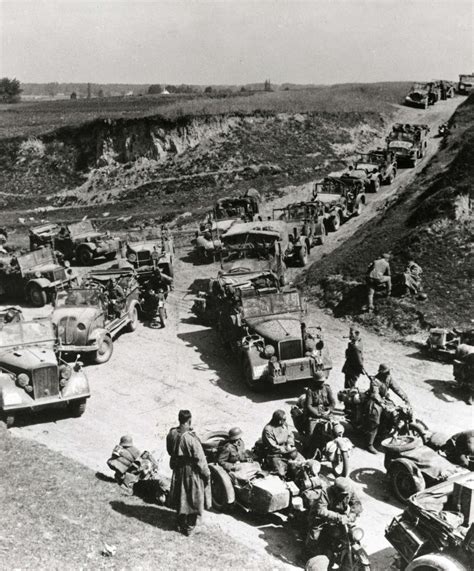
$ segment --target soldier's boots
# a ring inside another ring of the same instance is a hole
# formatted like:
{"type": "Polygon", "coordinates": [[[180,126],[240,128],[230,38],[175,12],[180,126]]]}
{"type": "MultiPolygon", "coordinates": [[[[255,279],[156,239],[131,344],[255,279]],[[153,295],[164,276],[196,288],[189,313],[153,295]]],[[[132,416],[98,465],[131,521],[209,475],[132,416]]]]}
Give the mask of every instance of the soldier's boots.
{"type": "Polygon", "coordinates": [[[378,452],[374,446],[374,444],[378,429],[375,429],[375,430],[368,432],[367,441],[367,449],[370,453],[375,454],[379,453],[378,452]]]}

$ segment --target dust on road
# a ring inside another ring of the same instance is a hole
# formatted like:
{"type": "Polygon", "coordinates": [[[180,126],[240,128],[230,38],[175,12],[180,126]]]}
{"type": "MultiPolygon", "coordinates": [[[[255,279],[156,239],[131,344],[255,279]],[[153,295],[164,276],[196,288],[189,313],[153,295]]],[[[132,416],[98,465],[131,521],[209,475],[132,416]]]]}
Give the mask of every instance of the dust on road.
{"type": "MultiPolygon", "coordinates": [[[[155,450],[167,470],[167,459],[164,449],[165,434],[176,422],[179,408],[189,408],[194,414],[194,425],[201,436],[206,430],[226,429],[237,424],[242,427],[248,447],[252,445],[275,409],[289,407],[302,390],[301,384],[284,386],[263,394],[252,394],[243,382],[239,370],[231,355],[225,353],[214,331],[197,323],[190,310],[193,299],[190,286],[199,280],[216,275],[217,265],[192,266],[184,257],[175,264],[175,288],[168,298],[168,321],[165,329],[156,330],[140,325],[135,333],[122,335],[115,343],[115,350],[110,362],[104,365],[87,367],[92,393],[85,415],[79,419],[62,418],[56,421],[49,415],[38,417],[37,423],[11,429],[16,435],[36,440],[98,471],[108,471],[105,462],[112,448],[122,434],[131,433],[140,448],[155,450]]],[[[374,372],[381,361],[389,364],[414,405],[416,416],[424,420],[432,429],[453,433],[473,424],[470,408],[451,394],[452,368],[448,365],[424,360],[414,348],[396,344],[363,330],[367,371],[374,372]]],[[[363,498],[364,512],[360,522],[366,532],[365,543],[370,553],[374,569],[388,569],[396,553],[383,538],[384,528],[401,508],[390,495],[384,476],[383,455],[374,456],[356,447],[351,458],[353,479],[363,498]]],[[[301,565],[301,544],[290,528],[271,518],[256,518],[248,514],[226,515],[209,513],[205,517],[248,548],[267,555],[276,567],[293,568],[301,565]]],[[[329,253],[343,240],[347,239],[359,225],[370,219],[384,200],[409,183],[437,148],[437,139],[430,139],[428,153],[416,169],[401,171],[394,184],[369,197],[369,205],[358,219],[351,221],[328,238],[324,246],[313,249],[312,261],[329,253]]],[[[323,326],[334,364],[330,382],[336,391],[343,387],[342,366],[349,323],[338,321],[314,307],[309,307],[308,324],[323,326]]],[[[434,134],[438,124],[448,120],[459,100],[448,100],[425,112],[402,108],[400,121],[429,122],[434,134]]],[[[309,189],[302,187],[291,193],[291,200],[298,200],[309,189]]],[[[38,314],[38,310],[27,310],[27,314],[38,314]]]]}

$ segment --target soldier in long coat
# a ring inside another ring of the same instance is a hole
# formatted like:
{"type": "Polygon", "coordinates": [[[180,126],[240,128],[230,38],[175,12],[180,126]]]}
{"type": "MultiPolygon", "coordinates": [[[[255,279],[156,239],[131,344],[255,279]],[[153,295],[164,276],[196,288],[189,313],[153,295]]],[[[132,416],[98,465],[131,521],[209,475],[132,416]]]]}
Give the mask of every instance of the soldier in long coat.
{"type": "Polygon", "coordinates": [[[179,415],[179,426],[171,429],[167,437],[167,450],[170,456],[170,466],[173,472],[169,497],[169,507],[177,511],[178,519],[177,526],[179,531],[189,537],[196,527],[197,518],[206,509],[211,507],[210,473],[206,458],[200,441],[191,427],[192,416],[189,410],[180,410],[179,415]]]}
{"type": "Polygon", "coordinates": [[[351,389],[356,387],[357,381],[362,373],[364,368],[363,349],[362,341],[360,335],[360,331],[355,329],[351,328],[349,334],[349,342],[345,354],[346,359],[342,369],[345,377],[344,388],[347,389],[351,389]]]}

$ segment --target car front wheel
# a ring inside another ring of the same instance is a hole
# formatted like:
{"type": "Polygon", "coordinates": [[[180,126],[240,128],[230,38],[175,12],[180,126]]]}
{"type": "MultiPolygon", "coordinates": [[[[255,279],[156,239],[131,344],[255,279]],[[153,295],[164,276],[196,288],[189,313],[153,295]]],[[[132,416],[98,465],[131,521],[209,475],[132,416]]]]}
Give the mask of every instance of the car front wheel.
{"type": "Polygon", "coordinates": [[[111,338],[107,336],[105,336],[99,340],[98,344],[98,348],[94,355],[94,362],[97,364],[101,364],[107,362],[111,358],[113,351],[113,342],[111,338]]]}
{"type": "Polygon", "coordinates": [[[45,291],[41,287],[41,286],[36,283],[29,284],[27,295],[28,299],[34,307],[43,307],[47,302],[47,295],[45,291]]]}
{"type": "Polygon", "coordinates": [[[10,428],[14,425],[15,421],[15,416],[13,413],[9,412],[10,413],[3,413],[3,414],[0,419],[4,422],[7,429],[10,428]]]}

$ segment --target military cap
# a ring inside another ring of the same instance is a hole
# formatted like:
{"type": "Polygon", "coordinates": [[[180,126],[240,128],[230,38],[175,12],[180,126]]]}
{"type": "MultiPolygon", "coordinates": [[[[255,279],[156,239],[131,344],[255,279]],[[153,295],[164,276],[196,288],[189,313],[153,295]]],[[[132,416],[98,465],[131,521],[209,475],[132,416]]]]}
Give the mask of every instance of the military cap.
{"type": "Polygon", "coordinates": [[[334,486],[340,493],[348,494],[352,491],[352,487],[351,483],[349,479],[345,477],[339,477],[335,479],[334,486]]]}

